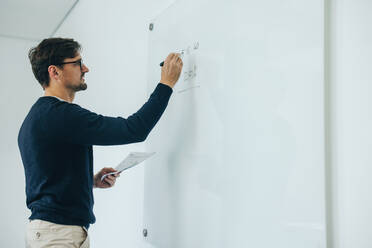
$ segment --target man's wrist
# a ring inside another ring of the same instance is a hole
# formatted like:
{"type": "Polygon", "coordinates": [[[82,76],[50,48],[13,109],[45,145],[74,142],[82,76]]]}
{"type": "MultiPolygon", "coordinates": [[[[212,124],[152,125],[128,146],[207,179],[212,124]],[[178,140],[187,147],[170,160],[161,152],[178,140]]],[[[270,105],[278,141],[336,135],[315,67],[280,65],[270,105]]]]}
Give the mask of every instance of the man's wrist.
{"type": "Polygon", "coordinates": [[[173,89],[174,85],[174,84],[171,83],[163,80],[162,80],[159,82],[170,87],[173,89]]]}

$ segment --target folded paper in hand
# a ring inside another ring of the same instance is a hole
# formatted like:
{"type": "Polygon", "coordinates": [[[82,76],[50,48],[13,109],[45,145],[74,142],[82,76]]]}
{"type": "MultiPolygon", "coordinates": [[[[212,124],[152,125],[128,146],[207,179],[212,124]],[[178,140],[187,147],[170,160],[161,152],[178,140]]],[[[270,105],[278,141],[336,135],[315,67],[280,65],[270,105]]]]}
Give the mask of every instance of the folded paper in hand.
{"type": "Polygon", "coordinates": [[[149,152],[132,152],[114,169],[118,172],[114,172],[108,173],[106,174],[101,177],[101,181],[107,176],[113,174],[115,174],[121,172],[138,164],[142,162],[148,158],[155,154],[155,152],[147,153],[149,152]]]}

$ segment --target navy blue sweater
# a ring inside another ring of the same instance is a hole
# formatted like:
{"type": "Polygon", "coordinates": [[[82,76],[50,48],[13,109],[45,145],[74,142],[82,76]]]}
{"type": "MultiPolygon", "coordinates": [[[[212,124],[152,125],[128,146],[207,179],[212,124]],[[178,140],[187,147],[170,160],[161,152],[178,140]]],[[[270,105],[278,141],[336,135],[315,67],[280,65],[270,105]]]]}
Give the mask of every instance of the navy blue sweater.
{"type": "Polygon", "coordinates": [[[61,101],[54,97],[41,96],[31,108],[20,129],[18,137],[18,143],[24,167],[26,183],[26,204],[32,213],[29,219],[41,219],[59,224],[88,226],[96,221],[93,212],[93,154],[92,145],[119,145],[144,141],[163,113],[168,103],[172,90],[169,86],[159,83],[147,102],[135,113],[127,118],[102,116],[85,109],[76,104],[61,101]]]}

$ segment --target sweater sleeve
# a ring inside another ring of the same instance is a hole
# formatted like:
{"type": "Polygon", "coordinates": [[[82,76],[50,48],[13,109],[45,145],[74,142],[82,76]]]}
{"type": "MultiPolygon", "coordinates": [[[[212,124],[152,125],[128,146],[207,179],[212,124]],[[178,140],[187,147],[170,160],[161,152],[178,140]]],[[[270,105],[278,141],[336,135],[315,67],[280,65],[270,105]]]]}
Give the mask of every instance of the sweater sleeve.
{"type": "Polygon", "coordinates": [[[169,86],[159,83],[146,103],[135,113],[131,115],[126,119],[121,117],[111,117],[100,115],[83,108],[76,104],[62,103],[57,109],[56,114],[51,117],[49,129],[53,132],[52,136],[58,140],[71,143],[87,145],[119,145],[144,141],[148,135],[160,118],[167,106],[172,90],[169,86]]]}

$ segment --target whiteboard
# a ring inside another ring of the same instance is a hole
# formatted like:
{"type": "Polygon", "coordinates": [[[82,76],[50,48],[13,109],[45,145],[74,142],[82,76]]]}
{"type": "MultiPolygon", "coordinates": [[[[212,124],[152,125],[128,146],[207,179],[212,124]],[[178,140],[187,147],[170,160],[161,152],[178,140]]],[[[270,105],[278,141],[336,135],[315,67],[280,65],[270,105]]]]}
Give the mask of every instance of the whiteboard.
{"type": "Polygon", "coordinates": [[[160,77],[159,63],[172,51],[183,51],[184,68],[165,113],[148,138],[147,150],[157,152],[145,166],[144,230],[148,231],[144,241],[155,248],[217,247],[288,248],[326,247],[325,219],[324,146],[323,19],[323,1],[291,0],[237,1],[183,0],[176,2],[152,21],[152,29],[149,34],[148,94],[152,92],[160,77]]]}

